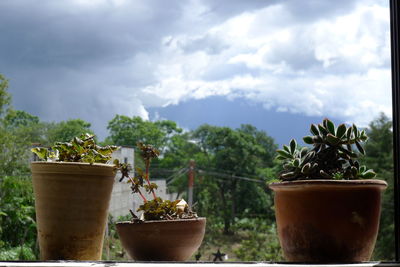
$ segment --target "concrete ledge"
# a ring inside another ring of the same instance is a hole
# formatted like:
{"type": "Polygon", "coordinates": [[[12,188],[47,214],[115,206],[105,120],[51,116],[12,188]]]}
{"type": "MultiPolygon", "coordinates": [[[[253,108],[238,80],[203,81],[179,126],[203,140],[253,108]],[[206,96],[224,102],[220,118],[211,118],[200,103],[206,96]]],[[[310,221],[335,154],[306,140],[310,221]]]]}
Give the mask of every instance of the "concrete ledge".
{"type": "Polygon", "coordinates": [[[0,267],[72,267],[154,267],[185,267],[189,266],[204,267],[214,267],[217,265],[223,265],[220,267],[304,267],[308,266],[319,267],[371,267],[375,266],[386,267],[400,267],[400,263],[391,263],[371,262],[352,264],[309,264],[287,263],[256,262],[221,262],[217,263],[205,262],[124,262],[102,261],[95,262],[77,261],[67,261],[25,262],[20,261],[18,262],[0,262],[0,267]]]}

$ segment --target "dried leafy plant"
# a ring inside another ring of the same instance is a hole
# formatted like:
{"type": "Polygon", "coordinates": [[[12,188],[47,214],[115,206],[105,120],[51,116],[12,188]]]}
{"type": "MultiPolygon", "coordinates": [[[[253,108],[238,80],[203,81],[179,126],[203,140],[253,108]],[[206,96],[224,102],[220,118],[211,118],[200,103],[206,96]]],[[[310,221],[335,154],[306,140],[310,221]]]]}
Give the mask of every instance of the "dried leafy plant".
{"type": "Polygon", "coordinates": [[[155,190],[158,188],[156,184],[150,182],[149,172],[151,160],[159,156],[159,151],[150,145],[146,145],[142,143],[138,143],[138,147],[141,152],[141,156],[145,164],[145,172],[140,167],[135,168],[135,176],[130,176],[131,167],[129,164],[121,163],[117,160],[113,162],[121,172],[120,182],[126,178],[131,185],[132,193],[138,193],[142,199],[143,203],[136,212],[142,212],[142,216],[139,220],[138,216],[131,210],[130,211],[133,217],[132,222],[140,222],[144,220],[168,220],[185,219],[196,218],[197,214],[191,210],[187,203],[183,199],[174,201],[164,200],[156,195],[155,190]],[[149,201],[142,192],[146,192],[152,195],[153,199],[149,201]]]}
{"type": "Polygon", "coordinates": [[[376,173],[372,170],[366,168],[366,166],[360,166],[359,162],[357,161],[359,154],[365,155],[364,147],[360,144],[368,139],[364,130],[360,131],[356,125],[348,126],[341,124],[336,128],[333,122],[328,119],[324,119],[322,123],[317,125],[312,124],[310,129],[311,135],[303,138],[304,142],[313,146],[300,148],[294,139],[291,140],[289,146],[284,145],[282,150],[277,150],[278,155],[277,159],[283,161],[283,169],[279,178],[284,181],[312,179],[343,179],[347,180],[354,179],[370,179],[375,177],[376,173]],[[359,153],[357,153],[353,150],[355,147],[359,153]]]}
{"type": "Polygon", "coordinates": [[[111,156],[113,152],[120,148],[116,146],[102,146],[96,145],[93,135],[86,133],[78,137],[74,137],[70,142],[58,142],[53,146],[49,149],[48,148],[40,147],[32,148],[31,151],[33,152],[40,158],[47,161],[70,162],[102,163],[106,163],[111,160],[111,156]]]}

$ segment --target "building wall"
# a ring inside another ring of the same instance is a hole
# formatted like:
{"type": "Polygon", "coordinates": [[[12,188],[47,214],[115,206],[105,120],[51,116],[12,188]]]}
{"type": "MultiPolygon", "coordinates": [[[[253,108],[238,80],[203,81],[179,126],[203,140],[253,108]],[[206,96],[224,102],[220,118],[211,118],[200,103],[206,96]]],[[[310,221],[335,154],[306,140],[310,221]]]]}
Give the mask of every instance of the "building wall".
{"type": "MultiPolygon", "coordinates": [[[[109,209],[109,213],[113,216],[115,220],[121,216],[129,215],[129,208],[137,214],[136,211],[143,202],[139,195],[131,193],[130,184],[128,183],[126,178],[121,183],[119,180],[121,176],[120,172],[118,172],[114,180],[114,185],[111,198],[109,209]]],[[[121,147],[121,149],[112,154],[113,160],[117,158],[121,163],[127,163],[134,167],[134,149],[129,147],[121,147]]],[[[173,197],[172,195],[168,194],[165,180],[152,180],[151,182],[155,183],[159,186],[156,192],[156,195],[162,198],[171,200],[173,197]]],[[[153,198],[152,196],[144,192],[145,197],[149,200],[153,198]]]]}
{"type": "MultiPolygon", "coordinates": [[[[116,219],[120,216],[129,215],[129,209],[132,209],[137,215],[138,213],[136,211],[143,202],[139,194],[131,194],[130,184],[126,180],[119,182],[120,175],[119,172],[116,176],[113,189],[109,210],[109,213],[116,219]]],[[[164,199],[169,199],[169,195],[167,192],[166,184],[165,180],[152,180],[151,182],[157,183],[158,187],[156,195],[164,199]]],[[[145,198],[150,200],[153,199],[153,196],[144,192],[145,198]]]]}

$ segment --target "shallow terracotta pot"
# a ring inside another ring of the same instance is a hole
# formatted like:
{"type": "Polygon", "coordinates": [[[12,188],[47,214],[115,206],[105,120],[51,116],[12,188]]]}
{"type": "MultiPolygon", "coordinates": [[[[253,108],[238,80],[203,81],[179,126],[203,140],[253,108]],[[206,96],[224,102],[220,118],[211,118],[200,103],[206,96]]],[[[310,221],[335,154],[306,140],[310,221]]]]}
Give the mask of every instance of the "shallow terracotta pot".
{"type": "Polygon", "coordinates": [[[31,166],[35,199],[36,216],[41,260],[100,260],[101,256],[104,234],[108,213],[108,209],[115,175],[113,166],[105,164],[72,163],[67,162],[32,162],[31,166]]]}
{"type": "Polygon", "coordinates": [[[187,219],[167,221],[148,221],[140,223],[124,222],[120,222],[116,224],[117,231],[124,248],[132,259],[139,261],[184,261],[190,258],[193,254],[201,245],[205,232],[206,218],[198,218],[194,219],[187,219]]]}
{"type": "Polygon", "coordinates": [[[305,181],[297,181],[274,183],[269,186],[275,193],[275,209],[278,233],[284,256],[287,261],[298,262],[312,262],[329,263],[360,262],[369,260],[374,248],[379,226],[381,198],[381,193],[387,186],[386,181],[376,180],[307,180],[305,181]]]}

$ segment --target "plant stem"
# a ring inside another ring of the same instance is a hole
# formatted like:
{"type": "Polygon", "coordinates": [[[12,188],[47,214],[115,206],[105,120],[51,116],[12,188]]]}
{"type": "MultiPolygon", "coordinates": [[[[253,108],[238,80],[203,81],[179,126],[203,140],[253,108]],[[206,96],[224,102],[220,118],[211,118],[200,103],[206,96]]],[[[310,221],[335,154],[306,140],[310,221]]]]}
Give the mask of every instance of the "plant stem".
{"type": "MultiPolygon", "coordinates": [[[[151,185],[149,179],[149,171],[150,163],[150,159],[146,159],[145,164],[146,165],[145,178],[150,188],[151,188],[151,185]]],[[[155,193],[153,189],[151,189],[151,191],[153,195],[154,199],[156,199],[157,198],[155,193]]]]}
{"type": "MultiPolygon", "coordinates": [[[[144,203],[148,202],[147,201],[147,200],[144,195],[143,195],[139,189],[138,190],[139,195],[142,197],[144,203]]],[[[133,186],[134,184],[134,183],[133,179],[129,176],[127,176],[131,182],[132,184],[133,186]]]]}

